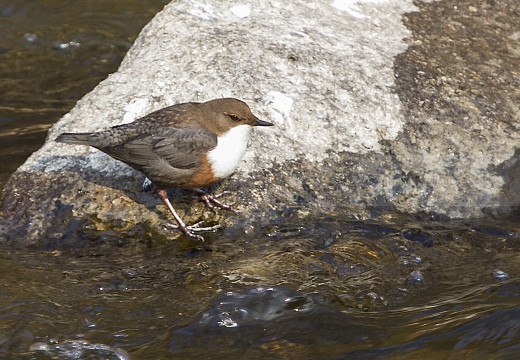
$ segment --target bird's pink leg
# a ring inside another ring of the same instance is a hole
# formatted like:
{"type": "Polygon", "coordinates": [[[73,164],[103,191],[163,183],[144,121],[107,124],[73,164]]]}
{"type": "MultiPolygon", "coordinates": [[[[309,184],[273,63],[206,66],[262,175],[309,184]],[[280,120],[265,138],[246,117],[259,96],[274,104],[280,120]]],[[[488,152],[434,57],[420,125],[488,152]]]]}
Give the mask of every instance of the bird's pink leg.
{"type": "Polygon", "coordinates": [[[176,212],[168,198],[166,191],[162,189],[158,189],[157,192],[159,196],[163,202],[167,207],[175,219],[178,225],[168,224],[168,226],[178,229],[183,232],[186,236],[194,238],[201,241],[204,241],[204,239],[201,235],[195,234],[195,232],[208,231],[213,231],[221,227],[221,225],[216,225],[209,227],[200,227],[200,223],[195,224],[191,226],[187,226],[176,212]]]}

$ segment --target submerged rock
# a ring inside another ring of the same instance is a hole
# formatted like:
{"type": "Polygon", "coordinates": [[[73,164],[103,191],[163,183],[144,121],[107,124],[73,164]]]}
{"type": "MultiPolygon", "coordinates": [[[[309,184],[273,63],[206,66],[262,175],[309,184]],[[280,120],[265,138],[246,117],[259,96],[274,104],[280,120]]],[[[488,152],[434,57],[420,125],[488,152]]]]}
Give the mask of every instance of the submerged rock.
{"type": "MultiPolygon", "coordinates": [[[[484,31],[492,48],[494,35],[510,42],[509,51],[486,52],[488,48],[464,47],[464,38],[458,38],[461,45],[441,48],[450,54],[440,54],[436,38],[451,38],[453,27],[462,22],[466,28],[491,27],[490,11],[468,14],[468,8],[448,13],[441,10],[445,3],[422,4],[422,11],[404,16],[413,33],[402,24],[403,12],[418,10],[410,1],[390,0],[383,2],[318,1],[258,2],[246,1],[235,7],[224,1],[201,2],[177,1],[168,5],[143,30],[118,70],[77,103],[49,132],[48,142],[14,173],[3,194],[0,240],[26,245],[42,240],[73,245],[105,230],[122,237],[130,235],[175,237],[179,233],[163,229],[163,223],[172,221],[155,194],[141,191],[143,175],[91,148],[53,143],[53,139],[62,132],[96,131],[127,122],[159,108],[176,103],[234,96],[247,102],[255,114],[275,123],[275,128],[257,132],[237,173],[213,190],[231,190],[225,201],[235,203],[240,215],[221,213],[215,218],[200,205],[184,202],[185,196],[170,196],[181,216],[190,222],[206,219],[248,231],[253,225],[282,216],[304,216],[309,212],[348,208],[353,216],[364,218],[391,211],[436,213],[452,217],[481,216],[485,211],[506,210],[519,203],[515,174],[517,170],[518,110],[509,97],[518,95],[516,72],[518,36],[503,28],[499,35],[484,31]],[[484,91],[486,82],[494,84],[496,72],[507,77],[504,93],[484,91]],[[466,76],[479,78],[467,81],[448,71],[455,65],[466,76]],[[485,84],[475,92],[468,85],[485,84]],[[404,39],[411,38],[408,48],[404,39]]],[[[507,17],[508,8],[493,9],[507,17]]]]}
{"type": "Polygon", "coordinates": [[[30,346],[29,351],[34,352],[43,352],[38,358],[45,359],[63,359],[86,358],[94,360],[96,359],[113,360],[129,360],[130,358],[129,354],[124,350],[119,348],[115,348],[102,344],[93,344],[87,341],[77,340],[69,340],[62,343],[50,344],[39,342],[35,343],[30,346]]]}
{"type": "Polygon", "coordinates": [[[297,292],[283,286],[266,288],[260,287],[241,292],[224,292],[218,295],[209,306],[185,326],[172,331],[169,337],[169,351],[176,352],[191,348],[202,348],[214,350],[233,348],[254,348],[282,342],[287,346],[315,344],[321,340],[338,344],[353,343],[365,343],[376,338],[382,338],[383,331],[358,320],[353,317],[320,303],[319,296],[297,292]],[[294,343],[291,339],[297,339],[294,343]]]}

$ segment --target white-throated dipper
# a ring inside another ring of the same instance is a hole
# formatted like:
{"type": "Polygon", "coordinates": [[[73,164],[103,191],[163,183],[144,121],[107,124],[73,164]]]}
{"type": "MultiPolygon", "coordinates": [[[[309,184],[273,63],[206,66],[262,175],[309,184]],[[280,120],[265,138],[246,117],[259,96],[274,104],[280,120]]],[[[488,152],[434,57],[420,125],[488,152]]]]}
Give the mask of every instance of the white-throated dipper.
{"type": "Polygon", "coordinates": [[[231,209],[200,189],[231,175],[237,167],[245,152],[253,126],[272,126],[273,124],[255,117],[246,103],[235,98],[223,98],[200,103],[192,102],[179,104],[163,108],[140,118],[131,123],[116,126],[104,131],[92,133],[64,133],[58,136],[55,141],[70,144],[88,145],[94,147],[142,172],[155,186],[159,196],[176,220],[178,229],[188,236],[201,240],[204,238],[194,232],[213,230],[217,227],[201,227],[197,224],[188,227],[176,212],[168,199],[166,188],[183,188],[192,189],[199,193],[207,206],[214,210],[213,204],[224,209],[231,209]]]}

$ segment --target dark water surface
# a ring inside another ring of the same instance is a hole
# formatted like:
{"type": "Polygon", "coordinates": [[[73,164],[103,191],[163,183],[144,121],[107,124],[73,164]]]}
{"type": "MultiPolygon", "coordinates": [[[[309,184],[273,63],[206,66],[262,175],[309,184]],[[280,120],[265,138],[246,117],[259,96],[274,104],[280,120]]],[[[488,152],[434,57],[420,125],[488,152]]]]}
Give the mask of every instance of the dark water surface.
{"type": "MultiPolygon", "coordinates": [[[[290,219],[283,223],[266,226],[246,235],[241,229],[228,229],[201,244],[190,240],[168,241],[161,239],[120,239],[105,233],[77,248],[37,247],[26,249],[0,248],[0,359],[401,359],[520,359],[520,245],[518,217],[461,221],[394,214],[375,221],[352,221],[347,212],[313,216],[304,220],[290,219]]],[[[82,96],[115,69],[141,28],[167,1],[90,1],[0,1],[0,186],[22,161],[43,142],[46,130],[82,96]]]]}
{"type": "Polygon", "coordinates": [[[0,294],[0,358],[41,359],[221,359],[377,359],[513,359],[520,355],[520,249],[518,229],[505,228],[509,221],[485,225],[462,221],[434,221],[401,216],[377,222],[343,220],[345,216],[338,214],[301,222],[291,220],[282,225],[265,227],[254,234],[236,236],[230,231],[209,238],[202,244],[191,241],[164,241],[121,239],[117,242],[101,237],[78,249],[4,249],[0,251],[0,270],[2,277],[0,294]]]}
{"type": "Polygon", "coordinates": [[[6,1],[0,0],[0,144],[0,189],[4,186],[10,175],[29,155],[43,144],[48,128],[73,107],[76,101],[92,89],[110,73],[116,71],[122,59],[144,25],[170,1],[164,0],[113,0],[109,1],[89,0],[78,1],[72,0],[37,1],[17,0],[6,1]]]}

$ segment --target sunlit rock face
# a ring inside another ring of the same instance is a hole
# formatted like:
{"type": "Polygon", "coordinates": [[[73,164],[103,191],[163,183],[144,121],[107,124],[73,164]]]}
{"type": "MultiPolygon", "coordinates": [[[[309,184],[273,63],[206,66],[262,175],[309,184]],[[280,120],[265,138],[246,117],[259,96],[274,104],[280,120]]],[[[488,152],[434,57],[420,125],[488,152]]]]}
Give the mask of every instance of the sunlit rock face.
{"type": "MultiPolygon", "coordinates": [[[[141,192],[142,175],[91,148],[58,144],[51,141],[62,132],[95,131],[126,122],[164,106],[187,101],[201,101],[221,97],[236,97],[248,102],[254,113],[276,124],[274,128],[256,130],[245,157],[234,176],[220,183],[215,190],[230,190],[227,201],[235,204],[241,215],[220,214],[212,220],[244,230],[282,216],[305,216],[310,212],[348,208],[351,215],[359,218],[376,216],[390,211],[435,213],[455,217],[482,216],[484,211],[507,210],[518,203],[515,178],[518,110],[511,96],[517,96],[514,71],[519,37],[504,30],[483,33],[490,37],[477,47],[456,36],[460,44],[437,39],[453,39],[461,22],[468,29],[488,29],[489,13],[463,8],[447,14],[436,1],[417,9],[410,0],[342,1],[244,1],[237,5],[222,1],[173,1],[146,26],[118,70],[77,103],[76,107],[51,129],[48,142],[25,163],[12,178],[3,195],[2,238],[30,244],[42,238],[67,239],[78,228],[94,232],[108,230],[123,234],[164,233],[162,223],[171,220],[153,193],[141,192]],[[508,41],[508,51],[490,51],[498,40],[508,41]],[[446,26],[439,26],[441,16],[449,18],[446,26]],[[498,83],[497,73],[510,80],[498,83]]],[[[209,218],[201,207],[172,195],[181,216],[190,222],[209,218]]],[[[506,17],[508,9],[499,9],[506,17]]]]}

